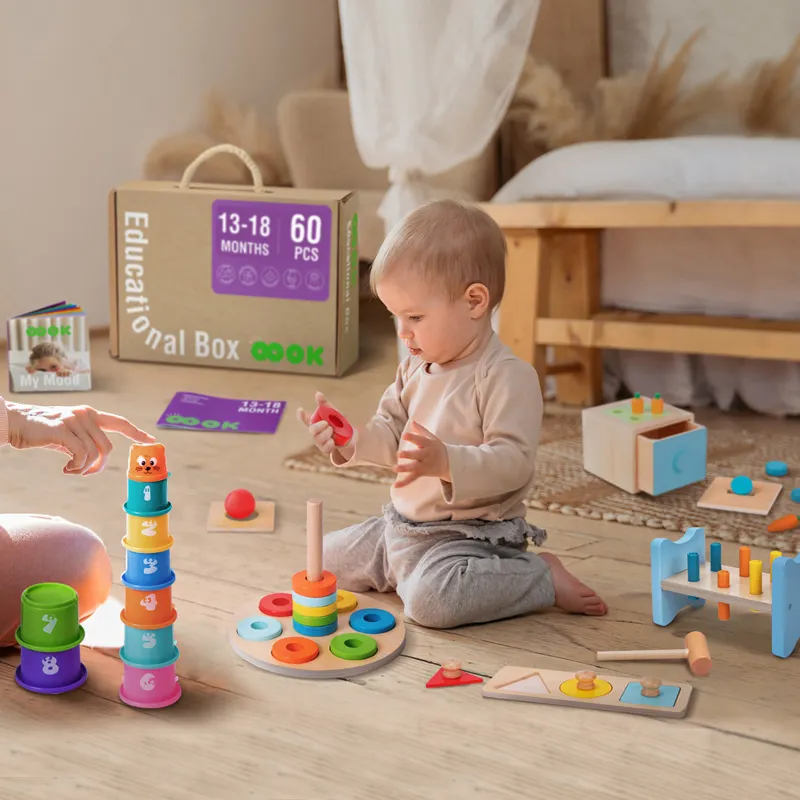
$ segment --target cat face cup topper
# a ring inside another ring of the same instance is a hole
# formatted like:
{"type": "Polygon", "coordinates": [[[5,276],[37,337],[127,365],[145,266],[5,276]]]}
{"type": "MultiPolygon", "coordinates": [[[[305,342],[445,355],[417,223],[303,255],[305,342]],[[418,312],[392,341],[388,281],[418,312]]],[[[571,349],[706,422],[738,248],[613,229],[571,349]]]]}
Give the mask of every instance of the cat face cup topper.
{"type": "Polygon", "coordinates": [[[164,445],[159,443],[152,444],[134,444],[130,446],[128,475],[129,479],[141,482],[156,482],[168,479],[165,449],[164,445]]]}

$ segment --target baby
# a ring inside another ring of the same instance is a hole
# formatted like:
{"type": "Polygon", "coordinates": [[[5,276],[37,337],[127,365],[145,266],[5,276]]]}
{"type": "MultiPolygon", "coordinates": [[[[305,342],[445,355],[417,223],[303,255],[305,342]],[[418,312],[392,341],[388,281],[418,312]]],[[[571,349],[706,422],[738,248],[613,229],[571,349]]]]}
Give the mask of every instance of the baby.
{"type": "MultiPolygon", "coordinates": [[[[504,293],[506,246],[503,234],[490,217],[476,207],[448,200],[429,203],[406,216],[387,237],[371,267],[371,287],[397,321],[398,334],[411,353],[399,366],[394,383],[384,392],[375,415],[347,446],[335,447],[328,422],[312,423],[303,408],[297,412],[319,448],[339,467],[366,464],[388,467],[398,473],[382,516],[324,536],[324,562],[345,590],[396,592],[404,602],[406,615],[424,627],[445,628],[506,618],[555,605],[570,612],[598,615],[607,613],[607,605],[590,589],[574,578],[553,554],[528,552],[527,539],[540,546],[547,533],[528,524],[523,500],[534,481],[536,456],[544,403],[537,374],[531,366],[514,356],[492,331],[491,315],[504,293]]],[[[328,402],[318,393],[317,404],[328,402]]]]}
{"type": "Polygon", "coordinates": [[[30,352],[29,363],[26,368],[29,374],[39,371],[46,372],[53,372],[62,377],[72,374],[74,367],[68,360],[66,353],[58,343],[44,342],[34,346],[30,352]]]}

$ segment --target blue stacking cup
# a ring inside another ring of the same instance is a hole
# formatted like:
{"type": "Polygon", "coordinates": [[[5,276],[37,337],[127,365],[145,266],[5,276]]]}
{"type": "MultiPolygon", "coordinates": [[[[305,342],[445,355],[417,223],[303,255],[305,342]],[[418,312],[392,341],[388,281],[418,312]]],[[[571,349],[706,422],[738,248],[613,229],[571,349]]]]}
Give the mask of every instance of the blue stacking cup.
{"type": "Polygon", "coordinates": [[[170,562],[170,548],[160,552],[148,553],[138,553],[127,549],[126,570],[122,577],[123,581],[138,587],[151,587],[163,584],[170,580],[172,573],[170,562]]]}
{"type": "Polygon", "coordinates": [[[168,479],[160,481],[138,481],[128,478],[128,486],[127,501],[124,506],[126,513],[137,516],[156,516],[166,513],[171,507],[168,500],[168,479]]]}
{"type": "Polygon", "coordinates": [[[125,662],[134,666],[152,668],[165,667],[177,660],[178,650],[174,637],[173,624],[162,628],[150,630],[144,630],[125,625],[124,634],[124,645],[120,652],[120,658],[125,662]]]}

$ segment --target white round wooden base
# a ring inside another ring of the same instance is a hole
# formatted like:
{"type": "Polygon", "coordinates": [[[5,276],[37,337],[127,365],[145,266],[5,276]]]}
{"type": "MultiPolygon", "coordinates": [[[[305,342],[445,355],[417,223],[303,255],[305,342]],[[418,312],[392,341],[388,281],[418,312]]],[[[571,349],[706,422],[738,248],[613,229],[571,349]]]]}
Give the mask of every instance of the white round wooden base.
{"type": "Polygon", "coordinates": [[[307,637],[297,633],[294,629],[291,616],[269,618],[279,620],[284,631],[275,638],[265,641],[254,641],[242,638],[237,632],[238,622],[253,616],[266,616],[259,610],[257,601],[237,609],[229,626],[228,637],[232,649],[244,660],[261,669],[290,677],[312,679],[326,679],[345,678],[370,672],[388,663],[401,653],[406,641],[406,629],[402,618],[373,594],[354,593],[359,605],[351,612],[340,613],[338,617],[338,628],[335,633],[320,637],[307,637]],[[371,635],[378,644],[378,652],[369,659],[350,661],[338,658],[331,653],[329,647],[333,638],[344,633],[355,632],[349,625],[350,614],[356,611],[371,608],[379,608],[391,614],[397,623],[392,630],[382,634],[371,635]],[[282,639],[299,636],[315,642],[319,648],[319,654],[313,661],[297,665],[287,664],[273,658],[271,653],[273,645],[282,639]]]}

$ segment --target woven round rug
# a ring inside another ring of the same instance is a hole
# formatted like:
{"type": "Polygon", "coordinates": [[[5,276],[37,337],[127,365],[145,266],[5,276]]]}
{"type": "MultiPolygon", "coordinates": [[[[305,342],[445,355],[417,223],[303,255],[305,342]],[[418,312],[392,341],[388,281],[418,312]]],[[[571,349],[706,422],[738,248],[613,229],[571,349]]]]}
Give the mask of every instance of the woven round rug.
{"type": "MultiPolygon", "coordinates": [[[[707,476],[705,481],[656,497],[643,494],[632,495],[586,472],[582,465],[581,411],[547,405],[537,457],[537,481],[525,501],[529,508],[674,532],[691,527],[703,527],[708,537],[737,543],[778,549],[787,554],[796,554],[800,545],[800,529],[774,534],[766,530],[769,521],[791,513],[800,514],[800,505],[790,501],[791,490],[800,485],[800,419],[782,420],[744,413],[724,413],[714,409],[699,409],[695,420],[708,428],[707,476]],[[699,509],[696,503],[716,476],[747,475],[754,480],[775,481],[784,487],[769,515],[765,516],[699,509]],[[788,476],[779,479],[765,476],[765,464],[773,460],[785,461],[789,468],[788,476]]],[[[313,447],[287,458],[283,464],[289,469],[334,475],[344,480],[356,480],[391,485],[395,476],[391,471],[374,467],[335,468],[327,457],[313,447]]]]}

